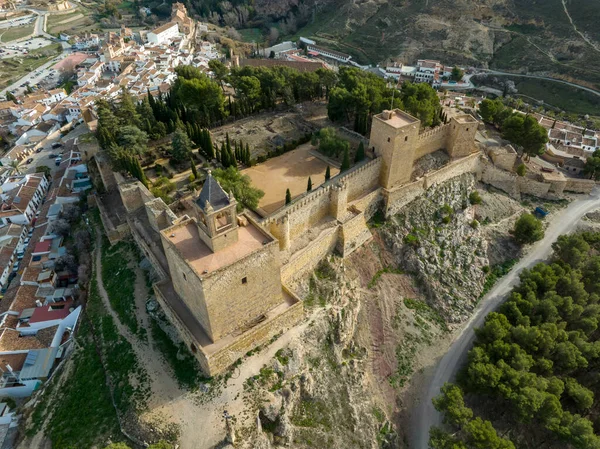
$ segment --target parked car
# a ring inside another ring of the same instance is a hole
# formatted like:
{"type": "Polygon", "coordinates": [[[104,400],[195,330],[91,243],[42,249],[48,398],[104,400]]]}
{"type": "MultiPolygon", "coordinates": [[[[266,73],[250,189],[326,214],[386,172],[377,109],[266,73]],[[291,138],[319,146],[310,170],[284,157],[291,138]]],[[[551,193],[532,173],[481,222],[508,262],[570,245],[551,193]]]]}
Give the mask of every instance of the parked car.
{"type": "Polygon", "coordinates": [[[51,159],[56,158],[60,155],[56,154],[53,153],[49,155],[50,160],[51,159]]]}
{"type": "Polygon", "coordinates": [[[64,146],[62,145],[64,144],[57,142],[54,143],[50,146],[54,149],[64,146]]]}
{"type": "Polygon", "coordinates": [[[28,160],[27,158],[26,164],[28,165],[32,163],[34,159],[33,158],[29,158],[28,160]]]}
{"type": "Polygon", "coordinates": [[[42,152],[43,148],[44,147],[38,147],[40,148],[36,149],[36,153],[38,153],[42,152]]]}

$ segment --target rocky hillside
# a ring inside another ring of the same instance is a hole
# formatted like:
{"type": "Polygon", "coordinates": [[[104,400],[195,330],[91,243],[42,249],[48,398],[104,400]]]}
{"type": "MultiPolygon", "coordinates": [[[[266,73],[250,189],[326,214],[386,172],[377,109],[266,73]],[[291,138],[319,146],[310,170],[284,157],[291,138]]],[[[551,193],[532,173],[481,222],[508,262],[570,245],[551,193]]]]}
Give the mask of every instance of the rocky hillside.
{"type": "MultiPolygon", "coordinates": [[[[597,2],[586,0],[563,0],[523,0],[268,0],[255,0],[251,2],[218,1],[211,20],[239,28],[260,27],[268,33],[269,28],[276,27],[280,36],[301,35],[314,38],[323,44],[352,54],[354,58],[366,63],[382,63],[390,58],[413,64],[417,57],[438,58],[453,63],[521,72],[538,72],[600,84],[600,28],[596,25],[600,19],[600,9],[597,2]]],[[[200,5],[208,0],[196,0],[200,5]]]]}
{"type": "Polygon", "coordinates": [[[520,204],[503,195],[478,189],[473,175],[465,175],[428,190],[426,196],[413,202],[399,215],[384,223],[372,222],[373,242],[360,249],[347,260],[332,257],[322,263],[309,278],[301,280],[295,287],[304,299],[310,320],[305,331],[288,348],[281,350],[245,385],[244,396],[246,411],[236,430],[245,448],[309,447],[338,448],[404,448],[404,414],[409,412],[412,399],[411,386],[418,378],[420,372],[445,350],[449,333],[468,316],[483,289],[489,274],[484,267],[515,256],[515,248],[509,244],[507,250],[497,251],[499,239],[509,239],[507,230],[522,208],[520,204]],[[469,195],[477,189],[484,201],[476,206],[469,203],[469,195]],[[474,217],[478,217],[486,225],[474,226],[474,217]],[[418,236],[416,241],[408,236],[418,236]]]}

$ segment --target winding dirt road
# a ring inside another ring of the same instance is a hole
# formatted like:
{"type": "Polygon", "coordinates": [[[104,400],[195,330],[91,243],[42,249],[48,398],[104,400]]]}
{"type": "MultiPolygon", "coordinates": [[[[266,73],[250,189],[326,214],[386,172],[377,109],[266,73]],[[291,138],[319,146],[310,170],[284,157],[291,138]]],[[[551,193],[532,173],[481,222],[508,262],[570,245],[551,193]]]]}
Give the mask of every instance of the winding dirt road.
{"type": "Polygon", "coordinates": [[[432,399],[439,394],[440,388],[447,382],[452,381],[458,370],[466,359],[467,354],[472,345],[474,337],[474,329],[482,325],[487,314],[496,309],[504,300],[509,292],[518,281],[520,272],[525,268],[529,268],[549,257],[552,250],[551,245],[560,235],[568,233],[574,230],[581,217],[592,210],[600,207],[600,188],[596,187],[590,196],[572,202],[569,206],[554,217],[553,221],[546,231],[544,238],[535,244],[527,254],[516,264],[512,270],[495,285],[479,304],[476,310],[461,332],[455,335],[455,339],[449,350],[439,361],[427,383],[423,386],[422,395],[417,410],[413,413],[410,429],[410,449],[428,449],[429,427],[441,424],[442,418],[432,405],[432,399]]]}

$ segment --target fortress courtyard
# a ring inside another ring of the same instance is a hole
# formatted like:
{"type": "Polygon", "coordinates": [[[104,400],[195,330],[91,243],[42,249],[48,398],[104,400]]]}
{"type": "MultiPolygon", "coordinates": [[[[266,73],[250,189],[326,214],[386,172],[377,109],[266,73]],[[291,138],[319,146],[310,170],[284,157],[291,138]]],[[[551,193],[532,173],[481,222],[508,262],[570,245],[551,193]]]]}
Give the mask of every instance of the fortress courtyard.
{"type": "MultiPolygon", "coordinates": [[[[259,208],[267,214],[271,213],[284,206],[286,190],[289,188],[293,198],[306,192],[308,177],[311,177],[313,189],[323,184],[327,165],[325,156],[317,155],[317,149],[307,142],[296,149],[252,167],[245,169],[242,173],[250,176],[253,186],[262,190],[266,193],[259,203],[259,208]]],[[[332,178],[339,173],[339,169],[330,164],[330,173],[332,178]]]]}

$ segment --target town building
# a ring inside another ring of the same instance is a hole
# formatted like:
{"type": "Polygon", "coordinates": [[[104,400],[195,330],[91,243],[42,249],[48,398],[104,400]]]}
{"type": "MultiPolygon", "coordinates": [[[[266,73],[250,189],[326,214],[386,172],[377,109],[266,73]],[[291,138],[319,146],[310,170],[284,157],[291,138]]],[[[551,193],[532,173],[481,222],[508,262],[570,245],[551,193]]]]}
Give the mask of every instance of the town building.
{"type": "Polygon", "coordinates": [[[148,33],[146,36],[148,43],[158,45],[165,44],[169,44],[173,40],[179,35],[179,26],[177,22],[171,21],[159,27],[148,33]]]}

